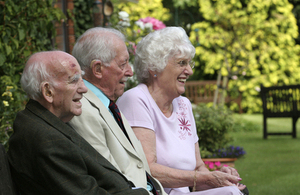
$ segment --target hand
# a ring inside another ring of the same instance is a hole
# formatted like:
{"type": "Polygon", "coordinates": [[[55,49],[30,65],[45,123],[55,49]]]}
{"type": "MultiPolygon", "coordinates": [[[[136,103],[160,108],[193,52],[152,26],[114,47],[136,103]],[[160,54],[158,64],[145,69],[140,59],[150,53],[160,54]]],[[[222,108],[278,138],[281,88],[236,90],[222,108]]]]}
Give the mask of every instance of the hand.
{"type": "MultiPolygon", "coordinates": [[[[223,166],[220,171],[224,172],[225,173],[229,173],[227,174],[233,175],[239,177],[240,177],[236,169],[235,169],[231,167],[225,167],[223,166]]],[[[246,188],[247,187],[243,184],[237,183],[236,186],[240,189],[238,190],[242,190],[246,188]]]]}
{"type": "Polygon", "coordinates": [[[246,188],[246,185],[238,183],[235,185],[239,188],[238,189],[242,191],[243,190],[246,188]]]}
{"type": "Polygon", "coordinates": [[[236,169],[235,169],[231,167],[227,167],[223,166],[220,170],[222,172],[227,173],[234,176],[240,177],[236,169]]]}
{"type": "MultiPolygon", "coordinates": [[[[241,181],[241,178],[219,171],[213,171],[212,173],[211,171],[211,175],[205,182],[205,184],[213,188],[220,187],[231,186],[235,186],[239,187],[238,184],[239,181],[241,181]]],[[[244,187],[242,186],[240,187],[244,189],[244,187]]]]}

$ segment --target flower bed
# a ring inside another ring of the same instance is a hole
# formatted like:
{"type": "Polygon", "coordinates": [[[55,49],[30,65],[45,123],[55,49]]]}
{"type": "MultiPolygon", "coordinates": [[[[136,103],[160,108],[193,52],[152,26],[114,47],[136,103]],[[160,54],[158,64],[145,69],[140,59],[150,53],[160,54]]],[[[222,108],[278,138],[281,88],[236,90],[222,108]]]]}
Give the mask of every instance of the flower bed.
{"type": "Polygon", "coordinates": [[[227,166],[234,167],[234,162],[238,159],[236,158],[206,158],[202,159],[206,166],[207,168],[208,166],[210,170],[214,165],[216,169],[218,169],[222,167],[223,166],[227,166]]]}
{"type": "Polygon", "coordinates": [[[206,167],[209,171],[213,171],[220,170],[223,166],[227,167],[230,165],[224,164],[223,164],[219,161],[214,162],[210,161],[204,161],[206,167]]]}
{"type": "Polygon", "coordinates": [[[214,150],[208,154],[207,153],[206,158],[239,158],[243,157],[246,153],[243,148],[244,147],[236,146],[232,146],[233,145],[220,149],[214,150]]]}

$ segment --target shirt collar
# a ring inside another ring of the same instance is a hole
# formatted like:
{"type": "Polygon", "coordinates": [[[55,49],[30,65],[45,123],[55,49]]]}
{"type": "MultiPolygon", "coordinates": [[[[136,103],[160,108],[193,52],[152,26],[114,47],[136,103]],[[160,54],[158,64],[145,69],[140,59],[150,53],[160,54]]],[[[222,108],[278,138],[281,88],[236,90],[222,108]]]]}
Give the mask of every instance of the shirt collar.
{"type": "Polygon", "coordinates": [[[109,108],[110,100],[101,90],[89,82],[83,79],[85,86],[95,94],[101,101],[104,105],[105,107],[109,108]]]}

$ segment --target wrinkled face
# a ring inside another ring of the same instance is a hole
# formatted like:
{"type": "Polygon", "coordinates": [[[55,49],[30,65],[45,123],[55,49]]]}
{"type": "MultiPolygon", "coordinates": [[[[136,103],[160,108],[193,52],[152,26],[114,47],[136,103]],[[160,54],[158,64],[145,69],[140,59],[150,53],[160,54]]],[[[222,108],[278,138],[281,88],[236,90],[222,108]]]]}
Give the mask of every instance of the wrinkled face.
{"type": "Polygon", "coordinates": [[[54,114],[63,121],[66,122],[70,121],[74,115],[76,116],[80,115],[82,111],[81,108],[81,104],[80,100],[83,94],[87,92],[87,89],[83,82],[81,75],[81,70],[79,64],[75,58],[68,54],[65,53],[63,57],[57,56],[57,61],[56,65],[59,64],[56,68],[53,68],[53,72],[54,80],[52,87],[53,87],[53,106],[54,114]]]}
{"type": "Polygon", "coordinates": [[[189,76],[193,74],[193,71],[191,66],[193,66],[191,61],[189,60],[191,59],[181,58],[170,58],[165,68],[162,72],[158,74],[157,80],[158,84],[170,99],[176,98],[177,97],[185,92],[185,83],[189,76]]]}
{"type": "Polygon", "coordinates": [[[103,77],[102,80],[103,80],[100,84],[100,88],[107,97],[111,100],[115,100],[123,94],[125,86],[125,83],[129,77],[133,76],[133,73],[131,68],[129,64],[129,56],[126,45],[125,44],[121,39],[117,39],[116,41],[115,39],[115,50],[117,54],[115,58],[110,62],[110,66],[103,66],[102,73],[103,77]]]}

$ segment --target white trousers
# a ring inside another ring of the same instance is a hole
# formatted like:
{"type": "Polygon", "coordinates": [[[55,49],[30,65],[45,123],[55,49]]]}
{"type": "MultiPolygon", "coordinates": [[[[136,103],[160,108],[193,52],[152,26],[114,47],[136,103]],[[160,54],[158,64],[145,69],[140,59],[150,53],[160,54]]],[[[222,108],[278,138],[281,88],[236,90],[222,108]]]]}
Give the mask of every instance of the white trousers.
{"type": "Polygon", "coordinates": [[[215,188],[213,189],[202,191],[192,192],[184,193],[186,192],[177,191],[176,189],[172,189],[169,194],[170,195],[243,195],[243,193],[235,186],[228,186],[226,187],[215,188]]]}

